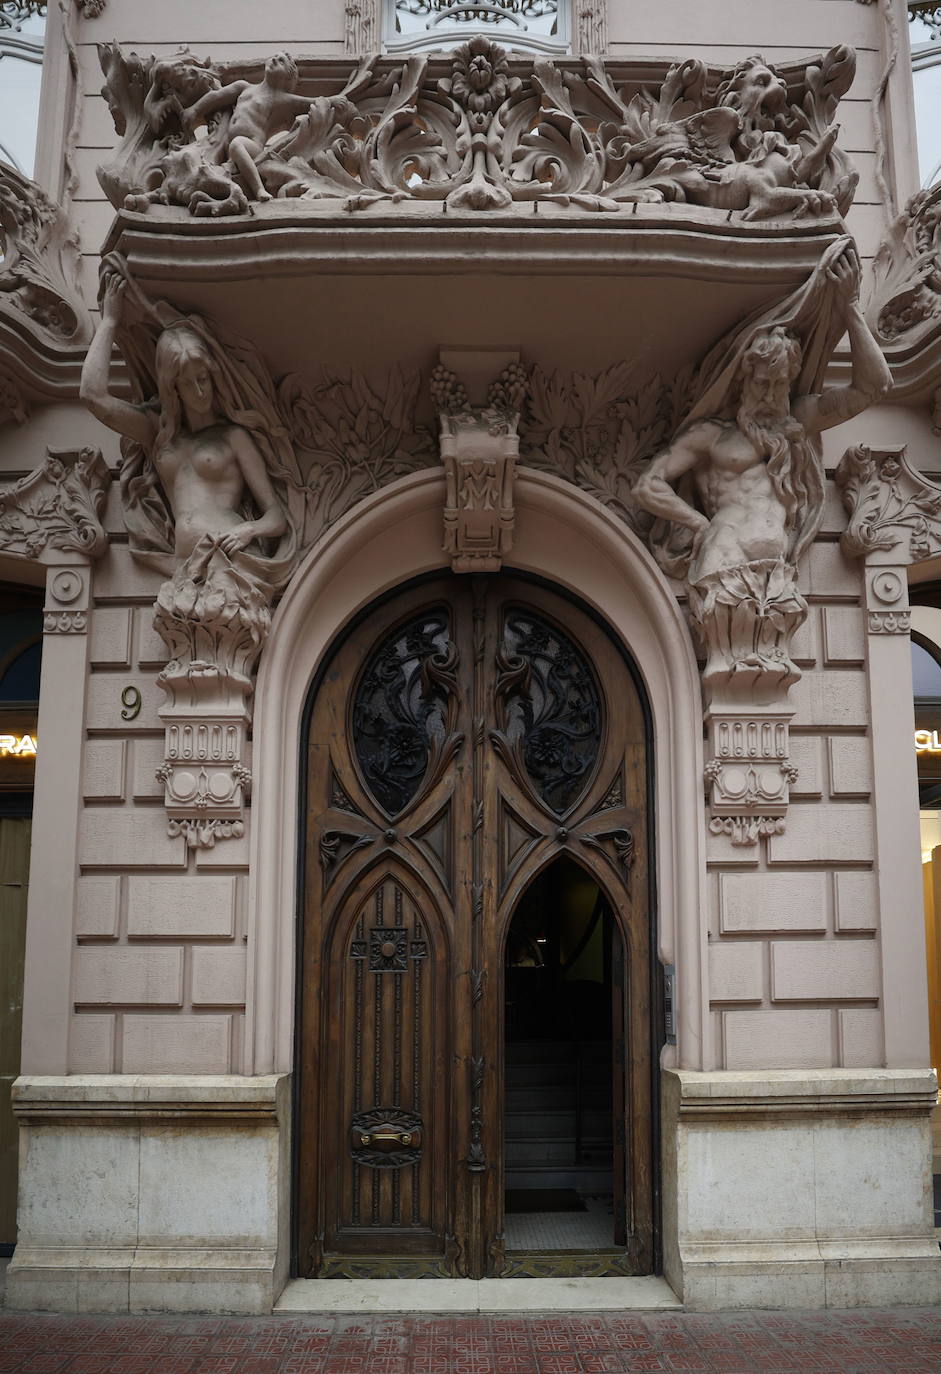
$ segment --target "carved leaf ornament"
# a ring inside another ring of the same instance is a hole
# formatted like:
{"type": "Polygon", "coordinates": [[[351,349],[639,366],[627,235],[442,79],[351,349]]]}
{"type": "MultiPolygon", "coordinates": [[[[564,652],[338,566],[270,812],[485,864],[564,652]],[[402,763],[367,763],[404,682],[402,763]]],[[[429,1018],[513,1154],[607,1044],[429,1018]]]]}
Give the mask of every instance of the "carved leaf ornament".
{"type": "Polygon", "coordinates": [[[366,787],[387,815],[395,817],[414,800],[424,783],[430,787],[462,738],[453,733],[457,655],[449,637],[449,623],[445,610],[428,612],[406,623],[383,640],[368,661],[353,696],[350,730],[355,756],[366,787]]]}
{"type": "Polygon", "coordinates": [[[519,611],[508,614],[498,664],[500,672],[496,688],[502,728],[493,734],[493,742],[518,774],[521,769],[540,799],[559,817],[568,811],[582,793],[595,769],[603,738],[602,711],[599,691],[588,661],[567,636],[533,613],[519,611]]]}
{"type": "MultiPolygon", "coordinates": [[[[846,46],[834,48],[789,85],[757,55],[716,79],[700,60],[673,65],[659,89],[621,89],[597,57],[561,70],[545,57],[524,64],[481,34],[450,51],[443,76],[441,60],[413,54],[399,67],[374,56],[363,61],[338,93],[313,98],[306,112],[274,129],[256,163],[267,196],[308,202],[341,201],[352,211],[379,201],[443,202],[447,210],[482,211],[541,201],[611,212],[640,201],[685,201],[758,219],[845,214],[855,191],[856,173],[836,142],[833,116],[855,73],[855,53],[846,46]]],[[[101,47],[106,96],[123,143],[98,174],[114,206],[144,212],[153,203],[177,205],[199,216],[246,214],[254,191],[228,157],[227,121],[186,114],[200,98],[223,87],[225,71],[184,51],[171,58],[125,55],[113,44],[101,47]],[[207,124],[206,138],[196,138],[199,123],[207,124]]],[[[508,7],[479,4],[460,8],[482,13],[508,7]]]]}

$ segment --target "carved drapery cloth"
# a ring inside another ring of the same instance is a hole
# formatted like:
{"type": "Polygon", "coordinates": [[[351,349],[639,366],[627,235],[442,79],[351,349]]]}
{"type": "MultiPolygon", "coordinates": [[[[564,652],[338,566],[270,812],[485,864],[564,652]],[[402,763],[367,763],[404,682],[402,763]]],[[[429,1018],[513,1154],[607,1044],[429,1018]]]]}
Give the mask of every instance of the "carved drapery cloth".
{"type": "MultiPolygon", "coordinates": [[[[332,201],[354,211],[376,202],[425,202],[463,213],[545,201],[614,213],[639,201],[685,201],[754,219],[845,215],[858,177],[836,142],[835,109],[854,79],[855,53],[847,46],[835,48],[787,80],[756,55],[719,74],[695,59],[672,66],[657,90],[618,88],[600,57],[561,69],[545,58],[522,64],[481,35],[455,49],[445,62],[415,55],[399,66],[374,57],[364,60],[338,93],[313,98],[303,114],[272,112],[268,142],[254,162],[266,196],[327,208],[332,201]]],[[[226,118],[187,114],[203,96],[218,110],[234,105],[244,87],[223,88],[225,70],[188,53],[145,59],[109,43],[99,48],[107,97],[122,143],[98,174],[114,207],[144,212],[153,203],[176,205],[197,215],[245,214],[256,192],[229,158],[226,118]],[[208,123],[207,137],[197,139],[192,124],[208,123]]]]}

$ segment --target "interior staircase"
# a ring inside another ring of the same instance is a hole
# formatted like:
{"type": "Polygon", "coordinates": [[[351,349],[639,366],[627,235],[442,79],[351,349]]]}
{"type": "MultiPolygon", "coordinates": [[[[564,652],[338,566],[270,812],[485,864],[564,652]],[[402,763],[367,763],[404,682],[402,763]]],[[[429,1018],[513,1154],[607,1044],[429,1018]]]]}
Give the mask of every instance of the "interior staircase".
{"type": "Polygon", "coordinates": [[[554,1041],[535,1039],[508,1041],[506,1051],[505,1164],[507,1190],[572,1189],[593,1196],[612,1192],[611,1042],[581,1041],[554,1041]]]}

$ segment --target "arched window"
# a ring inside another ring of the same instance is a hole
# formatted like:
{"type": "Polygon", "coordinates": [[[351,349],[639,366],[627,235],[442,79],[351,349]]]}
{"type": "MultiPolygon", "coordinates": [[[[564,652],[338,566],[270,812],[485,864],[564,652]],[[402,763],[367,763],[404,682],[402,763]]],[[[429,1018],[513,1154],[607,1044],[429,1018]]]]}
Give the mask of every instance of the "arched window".
{"type": "Polygon", "coordinates": [[[46,5],[35,0],[0,0],[0,158],[28,176],[32,177],[37,137],[46,5]]]}
{"type": "Polygon", "coordinates": [[[909,10],[915,108],[920,184],[924,189],[932,185],[941,177],[941,4],[926,4],[909,1],[909,10]]]}
{"type": "Polygon", "coordinates": [[[452,48],[478,35],[484,35],[511,49],[540,53],[564,53],[570,50],[570,0],[384,0],[383,30],[384,48],[388,53],[452,48]]]}

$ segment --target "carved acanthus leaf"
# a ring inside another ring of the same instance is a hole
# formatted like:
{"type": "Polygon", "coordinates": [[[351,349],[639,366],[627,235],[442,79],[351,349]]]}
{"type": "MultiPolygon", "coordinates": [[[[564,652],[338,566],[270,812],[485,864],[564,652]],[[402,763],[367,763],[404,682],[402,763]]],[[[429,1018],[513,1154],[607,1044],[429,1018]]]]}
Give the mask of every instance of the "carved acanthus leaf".
{"type": "MultiPolygon", "coordinates": [[[[196,139],[194,128],[206,119],[194,106],[202,95],[223,85],[224,70],[183,51],[172,58],[125,56],[114,44],[101,47],[106,95],[123,142],[114,159],[98,171],[114,206],[143,211],[152,203],[176,204],[197,215],[245,214],[249,200],[337,201],[354,211],[378,201],[440,202],[448,209],[474,212],[540,202],[615,212],[640,201],[683,201],[756,220],[843,215],[851,204],[856,178],[846,155],[836,148],[835,108],[852,81],[856,54],[845,45],[832,50],[787,83],[759,57],[750,57],[729,72],[712,74],[696,60],[672,66],[658,90],[617,85],[598,56],[563,71],[541,56],[525,65],[479,34],[450,52],[442,74],[442,60],[413,54],[400,67],[375,57],[363,61],[339,92],[315,97],[296,118],[271,114],[268,142],[256,161],[259,182],[230,161],[226,120],[210,115],[207,138],[196,139]]],[[[358,47],[372,26],[365,1],[347,8],[347,44],[358,47]]],[[[579,34],[593,43],[604,41],[598,6],[580,20],[579,34]]],[[[234,105],[242,88],[233,86],[226,103],[234,105]]]]}
{"type": "Polygon", "coordinates": [[[438,460],[437,444],[431,431],[416,424],[415,411],[421,384],[420,374],[395,368],[382,383],[369,381],[356,370],[345,377],[324,368],[314,380],[291,374],[281,382],[277,395],[307,476],[308,512],[303,544],[309,545],[355,503],[403,475],[435,464],[438,460]]]}
{"type": "Polygon", "coordinates": [[[912,197],[893,222],[873,261],[872,276],[873,283],[867,307],[867,316],[870,326],[881,342],[890,345],[904,336],[907,344],[933,331],[941,310],[941,187],[935,186],[912,197]]]}
{"type": "Polygon", "coordinates": [[[78,283],[80,255],[77,239],[64,211],[34,182],[0,159],[0,313],[9,312],[29,321],[32,328],[52,345],[87,342],[91,335],[91,320],[78,283]]]}
{"type": "Polygon", "coordinates": [[[112,477],[98,449],[84,448],[80,450],[48,450],[45,462],[32,473],[9,487],[0,490],[0,550],[30,558],[40,558],[47,549],[84,555],[89,558],[99,557],[107,547],[108,537],[100,522],[112,477]]]}
{"type": "Polygon", "coordinates": [[[849,517],[848,527],[841,537],[841,546],[846,556],[861,558],[873,553],[892,553],[892,562],[901,564],[914,563],[941,552],[941,486],[927,479],[910,465],[904,450],[896,449],[880,451],[859,444],[846,450],[836,471],[835,478],[849,517]]]}

